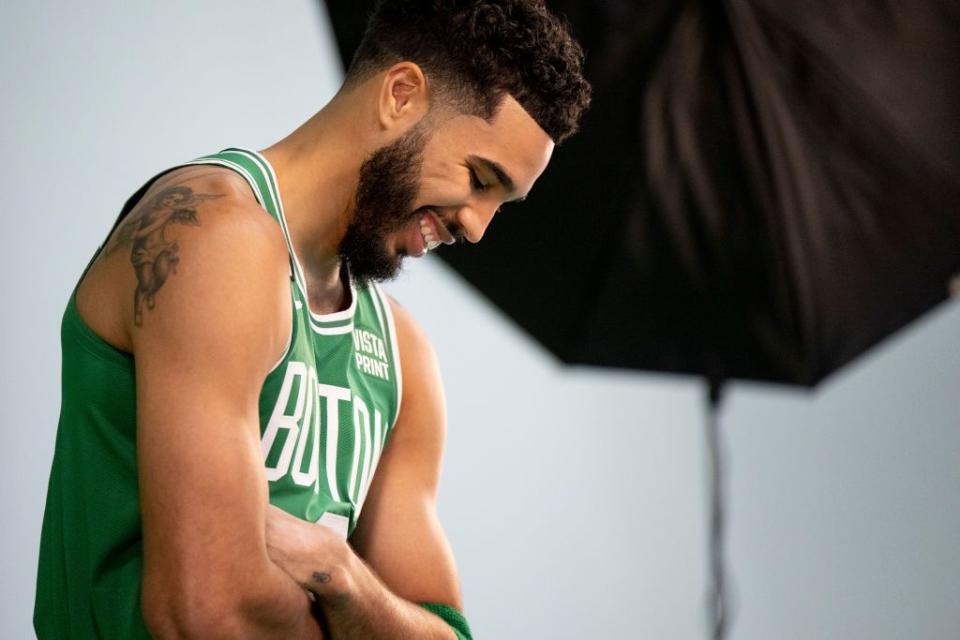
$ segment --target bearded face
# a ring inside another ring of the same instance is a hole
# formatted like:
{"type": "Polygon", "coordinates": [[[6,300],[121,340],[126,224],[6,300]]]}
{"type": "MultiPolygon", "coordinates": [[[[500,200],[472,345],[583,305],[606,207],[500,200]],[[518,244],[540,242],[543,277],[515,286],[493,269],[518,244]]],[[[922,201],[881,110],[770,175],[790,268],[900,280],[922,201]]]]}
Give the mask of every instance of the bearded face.
{"type": "Polygon", "coordinates": [[[359,174],[355,213],[338,248],[338,253],[349,265],[351,277],[360,287],[371,281],[390,280],[398,275],[405,252],[391,253],[387,247],[387,237],[409,223],[418,213],[411,209],[417,195],[426,140],[425,128],[418,125],[395,141],[377,150],[362,164],[359,174]]]}

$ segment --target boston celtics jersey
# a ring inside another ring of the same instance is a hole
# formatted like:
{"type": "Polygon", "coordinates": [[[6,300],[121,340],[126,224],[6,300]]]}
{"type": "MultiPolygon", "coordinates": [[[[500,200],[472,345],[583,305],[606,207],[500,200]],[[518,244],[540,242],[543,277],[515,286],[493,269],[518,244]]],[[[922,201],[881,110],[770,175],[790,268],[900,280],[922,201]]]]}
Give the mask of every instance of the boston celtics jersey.
{"type": "MultiPolygon", "coordinates": [[[[394,320],[387,298],[376,284],[358,288],[351,282],[349,308],[323,316],[310,310],[303,270],[296,256],[285,219],[275,172],[264,157],[251,150],[233,148],[186,163],[219,165],[235,171],[246,180],[265,212],[276,220],[286,239],[290,260],[291,335],[285,353],[267,375],[259,397],[261,449],[272,503],[299,517],[326,525],[346,536],[354,530],[382,451],[390,436],[400,408],[402,384],[394,320]]],[[[61,329],[63,359],[61,412],[42,532],[34,624],[39,638],[148,638],[140,610],[142,567],[142,538],[137,485],[134,357],[109,345],[90,330],[76,311],[74,291],[68,302],[61,329]]],[[[124,207],[125,216],[153,180],[149,181],[124,207]]]]}

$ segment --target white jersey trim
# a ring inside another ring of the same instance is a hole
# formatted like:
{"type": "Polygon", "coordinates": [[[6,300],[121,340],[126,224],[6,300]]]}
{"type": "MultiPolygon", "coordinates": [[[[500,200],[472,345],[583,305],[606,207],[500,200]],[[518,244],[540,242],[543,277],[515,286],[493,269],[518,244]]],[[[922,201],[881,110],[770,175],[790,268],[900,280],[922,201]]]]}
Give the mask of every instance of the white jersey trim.
{"type": "Polygon", "coordinates": [[[388,330],[384,318],[383,312],[381,308],[380,297],[373,293],[370,298],[374,308],[378,322],[379,328],[383,335],[386,335],[388,330]]]}
{"type": "Polygon", "coordinates": [[[398,342],[394,316],[390,304],[389,300],[381,288],[378,283],[372,283],[371,290],[375,296],[378,296],[385,314],[389,331],[391,350],[393,356],[397,398],[396,403],[396,411],[391,424],[391,428],[395,426],[400,413],[403,395],[402,366],[401,367],[400,347],[398,342]]]}
{"type": "Polygon", "coordinates": [[[352,322],[345,325],[333,327],[323,327],[314,323],[311,317],[310,322],[311,329],[316,333],[322,335],[341,335],[353,332],[354,325],[352,322]]]}
{"type": "Polygon", "coordinates": [[[249,184],[261,206],[266,209],[265,201],[261,190],[253,177],[243,166],[228,160],[217,158],[203,158],[182,163],[185,165],[207,165],[211,164],[218,165],[231,169],[240,174],[249,184]]]}

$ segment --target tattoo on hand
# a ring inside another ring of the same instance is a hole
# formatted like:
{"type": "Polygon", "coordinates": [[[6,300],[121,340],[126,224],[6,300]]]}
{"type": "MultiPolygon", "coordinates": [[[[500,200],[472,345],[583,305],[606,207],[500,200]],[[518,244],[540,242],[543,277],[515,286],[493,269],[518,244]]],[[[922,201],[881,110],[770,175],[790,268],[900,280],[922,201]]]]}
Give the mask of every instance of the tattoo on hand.
{"type": "Polygon", "coordinates": [[[197,207],[205,201],[222,197],[224,194],[195,194],[191,188],[182,184],[164,188],[134,213],[130,214],[117,231],[113,244],[106,253],[111,253],[122,245],[129,245],[131,249],[131,260],[138,282],[134,297],[134,321],[136,326],[142,326],[142,313],[144,302],[151,311],[155,306],[155,296],[171,274],[175,274],[179,259],[177,242],[165,238],[165,228],[174,223],[193,226],[200,226],[197,207]]]}
{"type": "Polygon", "coordinates": [[[313,572],[312,577],[314,582],[319,583],[325,584],[330,582],[331,578],[330,574],[319,572],[313,572]]]}

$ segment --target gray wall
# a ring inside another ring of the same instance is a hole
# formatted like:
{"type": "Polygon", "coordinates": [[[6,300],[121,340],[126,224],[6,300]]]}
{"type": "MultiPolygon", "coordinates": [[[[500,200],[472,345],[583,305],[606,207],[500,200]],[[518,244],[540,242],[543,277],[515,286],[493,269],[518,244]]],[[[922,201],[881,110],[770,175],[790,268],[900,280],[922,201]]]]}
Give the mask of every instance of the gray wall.
{"type": "MultiPolygon", "coordinates": [[[[4,195],[5,249],[0,256],[4,362],[0,402],[4,438],[0,503],[4,512],[0,580],[0,638],[29,637],[38,539],[59,404],[59,319],[70,289],[125,198],[150,174],[170,164],[233,144],[262,148],[308,117],[336,88],[340,73],[325,19],[311,2],[116,2],[5,3],[0,11],[0,154],[0,186],[4,195]]],[[[563,369],[433,258],[415,262],[389,289],[420,318],[440,354],[449,403],[450,430],[440,513],[457,554],[469,617],[479,638],[704,638],[706,506],[701,387],[695,379],[563,369]]],[[[960,636],[960,393],[960,304],[945,304],[811,394],[740,383],[732,388],[723,416],[731,471],[729,564],[733,574],[736,608],[732,639],[944,638],[960,636]]]]}

